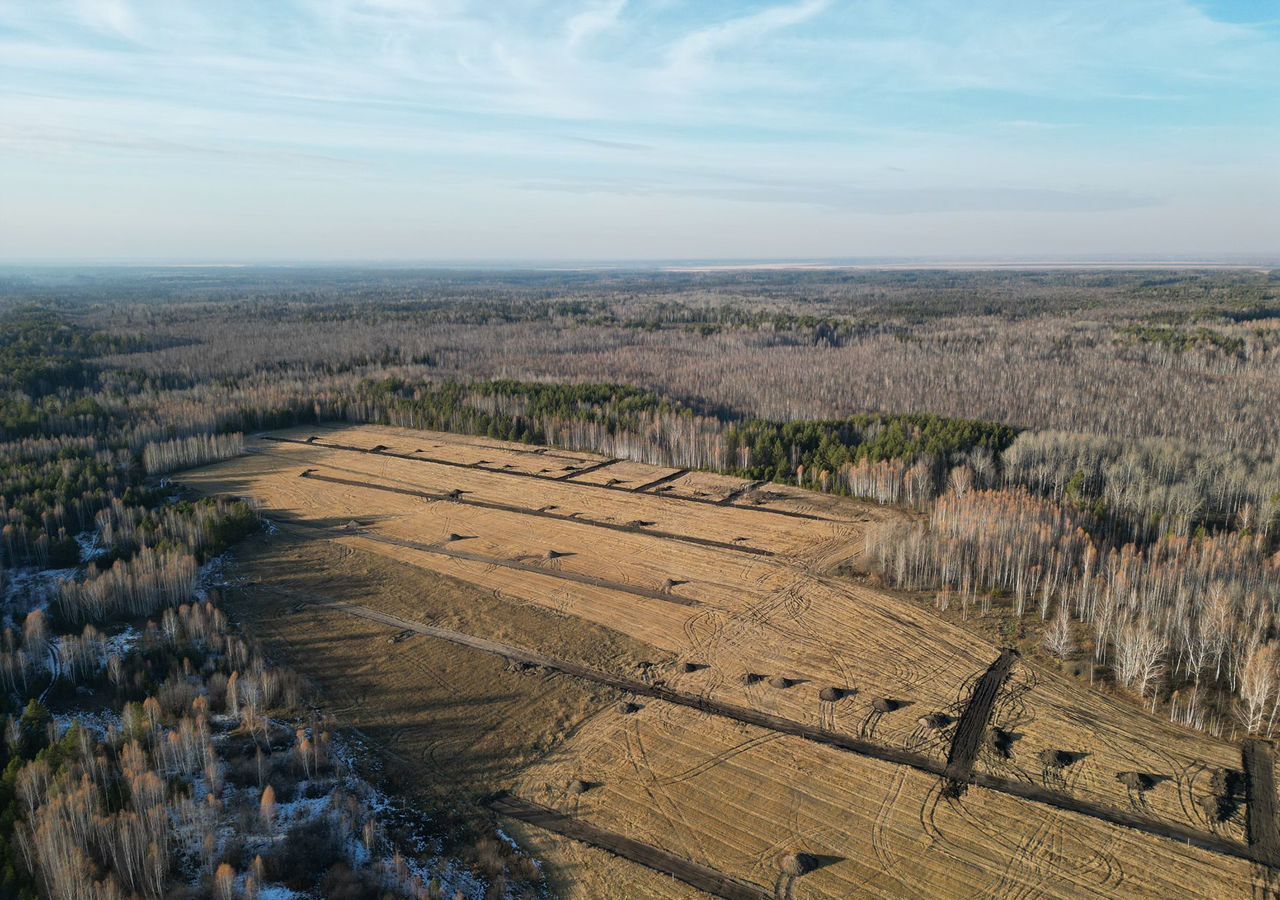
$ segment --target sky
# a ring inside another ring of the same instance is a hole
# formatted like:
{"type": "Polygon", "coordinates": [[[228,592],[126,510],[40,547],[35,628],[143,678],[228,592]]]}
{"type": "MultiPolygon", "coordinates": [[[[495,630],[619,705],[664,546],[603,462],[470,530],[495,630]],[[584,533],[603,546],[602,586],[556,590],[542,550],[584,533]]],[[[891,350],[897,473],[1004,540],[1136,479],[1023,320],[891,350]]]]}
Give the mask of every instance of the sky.
{"type": "Polygon", "coordinates": [[[779,0],[752,3],[709,0],[298,0],[191,2],[180,0],[0,0],[0,261],[555,261],[686,259],[1280,259],[1280,0],[779,0]]]}

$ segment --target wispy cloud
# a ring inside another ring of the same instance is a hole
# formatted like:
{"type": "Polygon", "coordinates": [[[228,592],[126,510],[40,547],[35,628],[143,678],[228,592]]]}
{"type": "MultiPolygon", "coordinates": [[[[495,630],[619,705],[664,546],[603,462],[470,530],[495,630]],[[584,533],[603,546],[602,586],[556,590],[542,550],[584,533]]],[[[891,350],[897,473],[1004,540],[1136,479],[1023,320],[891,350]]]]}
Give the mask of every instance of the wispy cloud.
{"type": "Polygon", "coordinates": [[[616,26],[626,5],[626,0],[612,0],[598,5],[594,5],[574,14],[565,23],[566,44],[571,50],[586,42],[593,37],[616,26]]]}
{"type": "MultiPolygon", "coordinates": [[[[45,0],[0,5],[0,165],[25,185],[46,185],[74,217],[74,202],[60,180],[80,174],[93,191],[137,183],[153,164],[197,186],[215,174],[252,203],[274,170],[281,181],[313,175],[327,187],[340,172],[358,199],[370,184],[447,193],[456,207],[466,192],[488,191],[499,205],[580,198],[584,204],[637,196],[681,213],[749,202],[802,209],[826,222],[840,213],[911,216],[992,212],[1008,216],[1134,213],[1183,198],[1238,209],[1280,195],[1273,164],[1280,135],[1280,34],[1272,24],[1188,0],[1081,0],[1048,6],[1017,0],[744,0],[730,4],[657,0],[287,0],[267,4],[245,0],[45,0]]],[[[763,216],[750,228],[780,228],[763,216]]]]}
{"type": "Polygon", "coordinates": [[[743,202],[808,206],[841,212],[895,216],[966,212],[1081,213],[1132,210],[1160,205],[1160,198],[1133,192],[1090,188],[1054,189],[1001,185],[963,187],[934,186],[899,188],[851,185],[799,180],[794,181],[733,179],[729,180],[704,179],[691,182],[628,180],[577,180],[567,181],[533,181],[520,184],[522,190],[601,194],[696,197],[743,202]]]}
{"type": "Polygon", "coordinates": [[[75,9],[79,20],[90,29],[112,36],[133,40],[137,38],[138,24],[133,6],[126,0],[76,0],[75,9]]]}
{"type": "Polygon", "coordinates": [[[767,7],[755,13],[726,20],[697,30],[682,37],[672,45],[666,56],[662,79],[668,86],[690,86],[703,76],[716,55],[731,49],[763,40],[775,32],[806,22],[823,12],[830,5],[829,0],[803,0],[797,3],[767,7]]]}
{"type": "Polygon", "coordinates": [[[653,146],[641,143],[576,136],[571,136],[569,140],[605,149],[632,152],[653,150],[653,146]]]}

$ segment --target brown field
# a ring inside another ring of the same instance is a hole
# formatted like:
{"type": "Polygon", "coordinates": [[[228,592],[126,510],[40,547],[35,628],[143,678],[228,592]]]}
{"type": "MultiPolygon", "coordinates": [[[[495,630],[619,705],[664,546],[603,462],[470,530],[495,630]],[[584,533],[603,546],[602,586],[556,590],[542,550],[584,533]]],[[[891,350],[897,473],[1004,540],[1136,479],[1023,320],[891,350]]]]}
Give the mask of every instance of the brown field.
{"type": "Polygon", "coordinates": [[[615,485],[630,489],[638,488],[659,478],[678,473],[683,470],[671,468],[661,468],[625,460],[620,460],[602,469],[573,476],[572,480],[578,483],[585,483],[605,485],[615,485]]]}
{"type": "MultiPolygon", "coordinates": [[[[678,470],[474,438],[363,426],[294,430],[251,441],[249,455],[182,476],[196,490],[249,497],[282,529],[242,550],[238,611],[297,667],[319,680],[341,717],[379,747],[398,783],[436,803],[446,797],[466,807],[498,788],[787,896],[1245,896],[1262,887],[1262,869],[1245,860],[1244,814],[1213,824],[1200,811],[1214,770],[1241,767],[1240,748],[1145,715],[1132,705],[1020,660],[997,695],[992,723],[1013,735],[1010,758],[984,748],[974,774],[1052,790],[1158,826],[1187,829],[1241,848],[1241,854],[1215,852],[994,789],[972,786],[958,799],[945,797],[939,772],[974,684],[1000,653],[992,643],[900,597],[832,574],[835,566],[856,561],[868,523],[897,513],[874,505],[772,485],[744,492],[746,481],[691,472],[642,493],[633,489],[678,470]],[[405,620],[485,638],[630,679],[917,754],[926,767],[895,764],[649,697],[634,697],[635,711],[618,709],[621,692],[565,674],[531,674],[496,655],[415,633],[393,642],[398,630],[322,604],[347,602],[405,620]],[[814,855],[818,868],[796,879],[779,876],[778,859],[791,850],[814,855]],[[1149,790],[1135,791],[1116,778],[1125,771],[1156,776],[1149,790]],[[1075,761],[1060,769],[1045,768],[1039,754],[1067,750],[1075,761]],[[951,725],[930,729],[919,720],[943,712],[951,725]],[[835,702],[818,698],[830,686],[844,692],[835,702]]],[[[688,897],[700,894],[663,875],[527,824],[503,824],[545,861],[557,892],[576,897],[688,897]]]]}

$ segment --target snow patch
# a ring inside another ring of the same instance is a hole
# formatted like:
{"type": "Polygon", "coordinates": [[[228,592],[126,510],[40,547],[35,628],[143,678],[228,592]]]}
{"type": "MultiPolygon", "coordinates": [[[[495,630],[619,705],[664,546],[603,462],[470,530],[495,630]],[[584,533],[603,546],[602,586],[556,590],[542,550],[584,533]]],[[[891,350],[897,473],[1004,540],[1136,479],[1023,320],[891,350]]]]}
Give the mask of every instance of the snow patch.
{"type": "Polygon", "coordinates": [[[295,900],[306,896],[282,885],[266,885],[259,888],[257,896],[261,900],[295,900]]]}
{"type": "Polygon", "coordinates": [[[194,597],[201,602],[207,601],[211,590],[229,587],[234,584],[228,580],[227,568],[232,558],[228,551],[206,561],[200,568],[197,574],[196,585],[193,591],[194,597]]]}
{"type": "Polygon", "coordinates": [[[82,560],[89,562],[108,555],[109,549],[101,544],[100,536],[97,530],[87,530],[77,534],[74,538],[79,547],[82,560]]]}
{"type": "Polygon", "coordinates": [[[82,570],[77,567],[54,569],[40,569],[33,567],[22,567],[5,571],[4,605],[6,612],[11,611],[19,617],[25,616],[29,611],[46,609],[59,592],[61,582],[76,580],[82,570]]]}
{"type": "Polygon", "coordinates": [[[123,726],[122,719],[113,711],[105,708],[100,710],[76,712],[64,715],[60,714],[53,717],[58,739],[64,737],[74,724],[78,724],[84,729],[94,735],[99,741],[107,741],[108,733],[111,729],[121,730],[123,726]]]}
{"type": "Polygon", "coordinates": [[[142,633],[134,626],[129,625],[122,632],[106,637],[106,657],[115,655],[123,659],[132,651],[142,637],[142,633]]]}

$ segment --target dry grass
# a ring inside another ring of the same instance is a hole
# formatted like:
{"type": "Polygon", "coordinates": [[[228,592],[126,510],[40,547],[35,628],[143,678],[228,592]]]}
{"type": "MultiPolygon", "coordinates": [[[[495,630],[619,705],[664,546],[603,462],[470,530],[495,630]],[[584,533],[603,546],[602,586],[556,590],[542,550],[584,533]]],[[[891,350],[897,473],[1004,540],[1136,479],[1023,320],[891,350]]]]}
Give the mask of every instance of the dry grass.
{"type": "Polygon", "coordinates": [[[970,789],[961,802],[943,799],[938,780],[921,773],[774,736],[758,729],[711,721],[691,710],[653,705],[627,718],[599,717],[549,759],[526,772],[520,793],[766,886],[774,882],[779,856],[797,847],[827,863],[801,880],[802,897],[1001,897],[1031,895],[1048,897],[1109,896],[1246,896],[1252,879],[1248,864],[978,789],[970,789]],[[601,784],[588,794],[575,797],[563,793],[564,773],[571,770],[601,784]]]}
{"type": "Polygon", "coordinates": [[[422,579],[420,570],[388,558],[298,536],[286,531],[247,542],[237,553],[239,569],[252,581],[227,597],[237,613],[296,669],[323,685],[327,701],[345,725],[354,728],[384,752],[398,784],[409,784],[430,803],[464,804],[511,784],[515,773],[543,755],[616,697],[607,691],[572,680],[512,672],[502,659],[463,647],[403,634],[321,605],[336,600],[367,603],[501,641],[519,641],[534,633],[560,654],[597,666],[606,659],[637,660],[646,648],[614,632],[574,623],[528,604],[514,606],[468,584],[445,578],[422,579]]]}
{"type": "Polygon", "coordinates": [[[612,464],[607,467],[572,478],[574,482],[585,484],[612,485],[629,489],[640,487],[668,474],[674,474],[680,470],[672,468],[657,468],[653,466],[623,460],[612,464]]]}
{"type": "MultiPolygon", "coordinates": [[[[245,595],[263,627],[351,710],[344,713],[412,770],[482,788],[514,785],[520,794],[770,888],[785,852],[814,853],[818,867],[796,881],[799,896],[922,895],[986,896],[1028,891],[1063,897],[1092,891],[1157,896],[1248,891],[1247,864],[987,791],[972,789],[960,800],[942,799],[936,778],[651,701],[625,713],[611,697],[568,680],[509,672],[500,660],[419,637],[389,645],[386,628],[330,611],[290,612],[299,597],[330,595],[402,617],[516,644],[629,676],[643,671],[675,688],[946,759],[950,729],[921,723],[957,719],[973,684],[999,653],[991,642],[895,594],[825,574],[856,559],[867,523],[896,513],[850,500],[767,486],[764,505],[821,519],[762,514],[745,496],[723,507],[546,479],[569,464],[590,465],[600,458],[443,435],[364,426],[293,432],[320,435],[315,445],[250,441],[257,453],[183,476],[197,489],[253,497],[269,515],[296,524],[245,560],[246,573],[268,585],[245,595]],[[386,488],[445,493],[619,524],[652,522],[631,532],[405,495],[386,488]],[[325,442],[419,454],[484,468],[459,468],[323,447],[325,442]],[[747,544],[776,554],[763,556],[660,538],[644,530],[747,544]],[[564,578],[566,574],[694,600],[692,606],[564,578]],[[352,487],[296,476],[305,469],[368,484],[352,487]],[[430,551],[438,545],[482,558],[460,559],[430,551]],[[577,794],[566,789],[575,779],[601,785],[577,794]],[[503,472],[552,470],[539,479],[499,474],[503,472]],[[844,690],[838,701],[819,698],[830,685],[844,690]],[[483,560],[520,561],[526,569],[496,566],[483,560]],[[454,740],[439,751],[441,730],[454,740]]],[[[1020,663],[996,705],[993,722],[1008,739],[981,752],[976,768],[1070,791],[1093,801],[1208,830],[1202,800],[1215,769],[1240,767],[1238,748],[1170,725],[1058,675],[1020,663]],[[1161,776],[1152,788],[1136,792],[1116,776],[1126,771],[1161,776]],[[1044,750],[1088,754],[1059,769],[1040,764],[1044,750]]],[[[686,896],[669,880],[557,838],[520,831],[551,863],[554,879],[577,896],[686,896]]],[[[582,481],[644,483],[672,470],[627,463],[589,473],[582,481]]],[[[696,473],[675,483],[713,499],[727,496],[744,482],[696,473]]],[[[1215,826],[1220,833],[1242,840],[1239,820],[1215,826]]]]}

